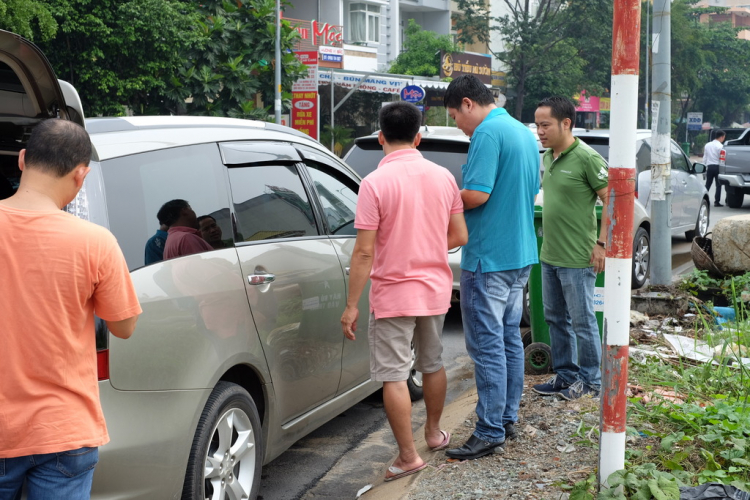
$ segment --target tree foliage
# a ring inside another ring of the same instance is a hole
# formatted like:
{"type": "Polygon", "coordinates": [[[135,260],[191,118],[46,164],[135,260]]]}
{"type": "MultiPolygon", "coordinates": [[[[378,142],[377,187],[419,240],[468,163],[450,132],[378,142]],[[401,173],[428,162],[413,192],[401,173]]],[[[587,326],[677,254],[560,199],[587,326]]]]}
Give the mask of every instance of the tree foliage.
{"type": "Polygon", "coordinates": [[[530,98],[533,105],[542,97],[552,94],[570,96],[584,89],[592,93],[599,92],[608,86],[609,64],[611,57],[611,2],[604,0],[540,0],[535,4],[528,0],[503,0],[508,14],[497,18],[491,18],[487,7],[483,0],[458,0],[459,9],[464,13],[459,18],[462,31],[458,37],[466,43],[476,40],[485,42],[490,40],[493,30],[498,33],[503,43],[503,49],[494,53],[495,57],[502,62],[506,70],[509,85],[513,90],[509,96],[514,105],[514,115],[520,119],[531,112],[531,105],[524,114],[526,99],[530,98]],[[485,26],[486,18],[490,19],[489,25],[485,26]]]}
{"type": "MultiPolygon", "coordinates": [[[[233,3],[217,0],[207,0],[197,6],[200,41],[182,54],[185,63],[171,80],[170,99],[177,104],[188,98],[192,98],[184,110],[191,114],[204,114],[222,116],[266,118],[274,97],[274,71],[276,24],[275,0],[237,0],[233,3]],[[259,92],[265,100],[260,107],[255,107],[256,96],[259,92]]],[[[287,21],[282,21],[281,43],[282,53],[282,86],[286,99],[290,98],[291,86],[306,70],[291,51],[299,35],[287,21]]]]}
{"type": "Polygon", "coordinates": [[[403,50],[394,61],[389,69],[389,73],[422,76],[438,76],[440,72],[440,51],[454,52],[456,48],[449,35],[439,35],[432,31],[422,29],[414,19],[409,19],[404,35],[403,50]]]}
{"type": "Polygon", "coordinates": [[[47,3],[41,0],[0,0],[0,28],[20,35],[28,39],[41,41],[50,39],[56,34],[58,27],[57,23],[49,10],[47,3]]]}

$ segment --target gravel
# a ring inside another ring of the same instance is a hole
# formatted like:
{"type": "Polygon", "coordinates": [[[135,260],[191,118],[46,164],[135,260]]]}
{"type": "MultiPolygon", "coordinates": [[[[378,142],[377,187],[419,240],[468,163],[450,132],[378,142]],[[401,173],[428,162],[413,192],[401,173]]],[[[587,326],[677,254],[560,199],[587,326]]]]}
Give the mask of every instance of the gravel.
{"type": "MultiPolygon", "coordinates": [[[[417,483],[410,488],[409,500],[462,499],[522,499],[567,500],[569,495],[559,486],[569,485],[586,478],[594,472],[598,464],[598,447],[599,401],[588,397],[571,402],[538,395],[531,390],[532,385],[547,381],[549,375],[527,376],[517,425],[518,439],[507,443],[502,451],[476,460],[464,461],[450,461],[443,455],[438,453],[430,460],[428,469],[420,473],[417,483]]],[[[458,428],[452,430],[452,446],[458,447],[466,441],[473,431],[477,415],[473,414],[458,428]]]]}

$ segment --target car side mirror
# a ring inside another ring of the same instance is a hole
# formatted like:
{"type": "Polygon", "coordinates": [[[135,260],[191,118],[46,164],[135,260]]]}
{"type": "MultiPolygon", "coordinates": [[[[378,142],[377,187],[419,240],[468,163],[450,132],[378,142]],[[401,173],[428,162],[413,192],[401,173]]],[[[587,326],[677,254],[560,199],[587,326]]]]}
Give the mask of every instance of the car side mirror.
{"type": "Polygon", "coordinates": [[[694,173],[699,174],[703,173],[706,171],[706,167],[704,164],[700,163],[694,163],[693,165],[693,169],[694,173]]]}

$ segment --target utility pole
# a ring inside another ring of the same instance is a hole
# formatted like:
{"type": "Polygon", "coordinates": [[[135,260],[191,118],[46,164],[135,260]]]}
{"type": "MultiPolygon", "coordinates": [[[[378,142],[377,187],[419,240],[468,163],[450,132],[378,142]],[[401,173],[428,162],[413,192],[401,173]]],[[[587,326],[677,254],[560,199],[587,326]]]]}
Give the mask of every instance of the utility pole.
{"type": "Polygon", "coordinates": [[[649,74],[651,62],[650,47],[650,28],[651,6],[651,0],[646,1],[646,26],[645,35],[646,40],[645,69],[644,87],[645,85],[644,100],[644,129],[649,129],[649,74]]]}
{"type": "Polygon", "coordinates": [[[671,193],[671,97],[671,0],[654,0],[653,15],[653,32],[652,121],[651,162],[651,216],[652,220],[651,239],[651,283],[658,285],[671,285],[671,193]]]}
{"type": "Polygon", "coordinates": [[[281,124],[281,113],[282,109],[281,90],[281,11],[280,0],[276,0],[276,28],[275,51],[275,97],[274,101],[275,117],[275,123],[281,124]]]}
{"type": "Polygon", "coordinates": [[[634,209],[636,143],[638,122],[638,107],[641,0],[614,0],[611,93],[611,137],[621,138],[610,142],[608,183],[608,202],[603,211],[602,224],[606,224],[605,292],[602,361],[601,418],[599,453],[599,485],[606,485],[610,474],[624,468],[625,455],[629,342],[633,223],[634,209]]]}

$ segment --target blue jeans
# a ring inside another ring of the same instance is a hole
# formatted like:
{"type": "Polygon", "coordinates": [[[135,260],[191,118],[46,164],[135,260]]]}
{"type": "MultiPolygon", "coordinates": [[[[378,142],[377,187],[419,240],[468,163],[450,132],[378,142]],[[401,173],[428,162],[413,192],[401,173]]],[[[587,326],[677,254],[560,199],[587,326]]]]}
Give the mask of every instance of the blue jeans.
{"type": "Polygon", "coordinates": [[[502,442],[505,438],[504,424],[516,421],[524,384],[524,350],[519,327],[523,304],[523,290],[529,276],[531,266],[513,270],[482,273],[480,264],[475,272],[461,271],[461,306],[467,351],[474,363],[478,398],[476,411],[478,420],[474,434],[477,438],[491,442],[502,442]]]}
{"type": "Polygon", "coordinates": [[[28,500],[88,500],[90,496],[94,469],[98,461],[98,448],[83,447],[79,449],[55,453],[31,455],[11,458],[0,458],[0,499],[7,500],[20,499],[22,487],[25,479],[28,500]]]}
{"type": "Polygon", "coordinates": [[[591,388],[599,390],[601,386],[601,372],[600,368],[602,345],[594,309],[594,298],[596,275],[592,267],[584,268],[565,268],[542,263],[542,288],[545,319],[549,326],[553,370],[566,384],[572,384],[579,380],[591,388]]]}

